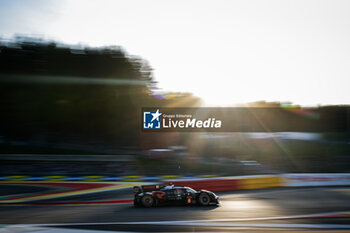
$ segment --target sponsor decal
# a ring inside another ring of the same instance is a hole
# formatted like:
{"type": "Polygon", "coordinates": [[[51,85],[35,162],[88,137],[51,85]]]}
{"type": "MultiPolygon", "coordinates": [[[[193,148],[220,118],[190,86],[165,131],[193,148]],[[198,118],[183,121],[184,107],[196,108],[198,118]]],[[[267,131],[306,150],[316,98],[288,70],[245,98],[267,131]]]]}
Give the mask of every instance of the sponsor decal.
{"type": "Polygon", "coordinates": [[[187,196],[186,200],[187,198],[187,203],[190,204],[192,203],[192,197],[191,196],[187,196]]]}

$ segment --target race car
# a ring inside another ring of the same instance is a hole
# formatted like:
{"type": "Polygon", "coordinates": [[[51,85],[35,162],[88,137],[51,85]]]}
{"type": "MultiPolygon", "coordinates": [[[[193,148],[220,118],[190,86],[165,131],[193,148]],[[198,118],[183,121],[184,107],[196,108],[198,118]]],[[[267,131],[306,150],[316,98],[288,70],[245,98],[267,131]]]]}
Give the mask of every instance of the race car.
{"type": "Polygon", "coordinates": [[[135,195],[134,198],[134,207],[154,207],[162,205],[200,205],[204,206],[213,205],[219,205],[219,197],[215,193],[205,190],[201,190],[197,191],[189,187],[177,186],[171,185],[152,185],[134,186],[133,190],[135,195]]]}

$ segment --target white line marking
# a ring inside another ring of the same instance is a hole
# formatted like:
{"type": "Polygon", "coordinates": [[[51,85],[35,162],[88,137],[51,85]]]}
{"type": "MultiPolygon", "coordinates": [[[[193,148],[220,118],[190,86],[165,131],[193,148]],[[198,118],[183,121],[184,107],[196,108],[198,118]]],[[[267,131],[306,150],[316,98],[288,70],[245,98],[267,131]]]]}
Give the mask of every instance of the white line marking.
{"type": "Polygon", "coordinates": [[[248,227],[271,228],[298,228],[321,229],[350,229],[350,225],[346,224],[289,224],[267,223],[225,223],[203,222],[185,222],[165,221],[160,222],[115,222],[93,223],[74,223],[52,224],[38,224],[8,225],[11,227],[19,227],[21,228],[35,226],[76,226],[81,225],[79,226],[88,225],[163,225],[170,226],[168,225],[183,226],[198,226],[221,227],[248,227]]]}
{"type": "Polygon", "coordinates": [[[274,228],[306,228],[327,229],[350,229],[350,225],[332,224],[286,224],[264,223],[224,223],[202,222],[179,222],[175,223],[170,221],[168,222],[144,222],[134,223],[132,224],[147,225],[161,225],[194,226],[205,226],[226,227],[253,227],[274,228]]]}
{"type": "Polygon", "coordinates": [[[92,222],[84,223],[58,223],[36,224],[12,224],[9,226],[22,227],[31,227],[35,226],[40,227],[59,226],[63,226],[104,225],[171,225],[194,226],[206,226],[229,227],[260,227],[283,228],[310,228],[333,229],[350,229],[350,225],[344,224],[288,224],[266,223],[239,223],[237,222],[247,221],[270,220],[295,219],[300,218],[328,217],[326,216],[331,215],[349,214],[349,212],[327,212],[329,213],[324,213],[301,215],[281,216],[271,217],[249,218],[218,219],[200,220],[173,221],[163,221],[141,222],[100,222],[90,223],[92,222]],[[221,223],[223,222],[232,222],[230,223],[221,223]]]}
{"type": "MultiPolygon", "coordinates": [[[[326,217],[329,215],[334,215],[349,214],[350,217],[350,211],[346,211],[348,212],[332,212],[313,214],[297,215],[283,216],[267,217],[247,218],[241,218],[221,219],[217,219],[211,220],[213,219],[207,220],[196,220],[194,221],[209,222],[223,222],[228,221],[226,222],[233,221],[237,222],[244,221],[250,221],[269,220],[275,220],[292,219],[309,218],[326,217]]],[[[194,222],[192,221],[187,221],[190,222],[194,222]]]]}
{"type": "MultiPolygon", "coordinates": [[[[133,232],[117,231],[95,230],[85,229],[67,229],[67,228],[63,230],[62,228],[55,228],[49,227],[51,228],[39,227],[29,227],[27,228],[22,228],[20,229],[22,233],[63,233],[61,232],[68,233],[106,233],[110,232],[119,233],[131,233],[133,232]]],[[[18,228],[10,226],[3,227],[5,228],[0,229],[0,231],[1,233],[20,232],[18,231],[19,229],[18,228]]]]}

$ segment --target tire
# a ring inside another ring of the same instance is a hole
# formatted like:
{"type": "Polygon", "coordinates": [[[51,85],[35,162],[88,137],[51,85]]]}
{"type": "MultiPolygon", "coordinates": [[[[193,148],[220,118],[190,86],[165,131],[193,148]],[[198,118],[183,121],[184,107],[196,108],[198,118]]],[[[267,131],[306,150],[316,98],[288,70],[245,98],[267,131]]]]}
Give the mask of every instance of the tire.
{"type": "Polygon", "coordinates": [[[198,201],[200,205],[205,206],[209,205],[210,201],[210,198],[208,194],[206,193],[201,193],[198,198],[198,201]]]}
{"type": "Polygon", "coordinates": [[[138,201],[137,202],[135,198],[134,203],[134,207],[141,207],[139,202],[138,201]]]}
{"type": "Polygon", "coordinates": [[[146,195],[142,197],[141,201],[143,206],[146,207],[152,207],[154,205],[154,201],[153,197],[149,195],[146,195]]]}

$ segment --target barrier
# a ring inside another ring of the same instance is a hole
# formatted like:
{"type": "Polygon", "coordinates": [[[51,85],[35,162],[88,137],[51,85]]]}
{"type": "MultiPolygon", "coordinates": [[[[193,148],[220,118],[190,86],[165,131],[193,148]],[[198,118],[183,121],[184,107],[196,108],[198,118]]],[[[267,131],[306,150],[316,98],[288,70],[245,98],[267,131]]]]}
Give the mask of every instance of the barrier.
{"type": "Polygon", "coordinates": [[[11,176],[0,176],[0,182],[6,182],[23,181],[21,182],[30,181],[40,181],[59,182],[63,182],[67,181],[71,182],[75,181],[80,182],[113,182],[117,181],[134,182],[144,181],[151,182],[160,182],[165,180],[174,179],[198,179],[207,178],[218,177],[218,175],[210,175],[188,176],[171,175],[157,176],[140,176],[136,175],[120,176],[99,176],[95,175],[85,176],[65,176],[61,175],[43,176],[39,176],[17,175],[11,176]]]}
{"type": "Polygon", "coordinates": [[[329,186],[350,185],[350,173],[335,173],[333,174],[293,174],[271,175],[245,176],[219,177],[213,177],[213,175],[189,176],[185,177],[172,175],[164,176],[123,176],[119,177],[99,176],[47,176],[39,177],[16,175],[18,176],[6,176],[0,177],[0,182],[4,183],[13,182],[96,182],[138,182],[157,183],[161,182],[166,183],[173,183],[174,185],[191,187],[195,189],[205,189],[216,192],[221,191],[243,190],[267,188],[280,187],[296,187],[319,186],[329,186]]]}
{"type": "Polygon", "coordinates": [[[283,185],[283,178],[279,176],[258,176],[254,177],[244,177],[239,179],[239,189],[259,189],[263,188],[282,187],[283,185]]]}
{"type": "Polygon", "coordinates": [[[295,187],[316,186],[333,186],[350,185],[350,174],[348,173],[330,173],[328,174],[287,174],[283,175],[284,182],[286,187],[295,187]]]}
{"type": "MultiPolygon", "coordinates": [[[[237,190],[239,186],[238,185],[238,180],[236,179],[223,178],[225,179],[213,179],[193,180],[172,181],[171,181],[174,185],[179,186],[187,186],[197,190],[206,189],[215,192],[222,191],[226,191],[237,190]]],[[[171,182],[167,180],[166,184],[170,183],[171,182]]]]}
{"type": "Polygon", "coordinates": [[[175,180],[164,182],[165,184],[172,183],[175,185],[182,186],[188,186],[192,188],[200,190],[201,189],[207,189],[211,191],[229,191],[247,189],[256,189],[276,187],[282,187],[284,182],[283,183],[283,178],[277,175],[272,175],[268,176],[247,176],[227,177],[207,179],[189,180],[185,180],[177,181],[175,180]]]}

